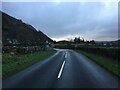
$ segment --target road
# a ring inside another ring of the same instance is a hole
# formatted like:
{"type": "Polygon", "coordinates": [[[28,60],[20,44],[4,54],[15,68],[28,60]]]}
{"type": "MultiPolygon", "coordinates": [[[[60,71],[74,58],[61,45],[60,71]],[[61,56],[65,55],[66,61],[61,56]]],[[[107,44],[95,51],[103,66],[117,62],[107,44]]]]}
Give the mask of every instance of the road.
{"type": "Polygon", "coordinates": [[[33,65],[22,71],[4,80],[3,81],[3,88],[118,88],[118,78],[107,71],[86,57],[72,50],[64,49],[57,49],[58,51],[57,53],[50,57],[33,65]]]}

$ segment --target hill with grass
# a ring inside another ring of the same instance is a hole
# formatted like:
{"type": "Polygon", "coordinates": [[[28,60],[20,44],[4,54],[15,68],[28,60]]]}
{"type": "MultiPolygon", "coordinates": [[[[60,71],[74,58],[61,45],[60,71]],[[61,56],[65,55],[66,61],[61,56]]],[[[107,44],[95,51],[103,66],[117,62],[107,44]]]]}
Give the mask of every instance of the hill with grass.
{"type": "Polygon", "coordinates": [[[39,30],[39,31],[37,30],[31,25],[25,23],[21,20],[15,18],[3,12],[1,12],[2,14],[2,42],[3,46],[34,46],[43,45],[47,42],[53,42],[53,40],[49,38],[49,37],[39,30]]]}

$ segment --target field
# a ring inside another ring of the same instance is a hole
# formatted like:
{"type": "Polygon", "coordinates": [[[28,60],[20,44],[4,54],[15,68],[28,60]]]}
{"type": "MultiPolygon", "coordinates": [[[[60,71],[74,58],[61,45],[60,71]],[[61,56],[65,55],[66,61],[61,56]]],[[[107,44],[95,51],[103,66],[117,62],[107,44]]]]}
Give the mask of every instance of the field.
{"type": "Polygon", "coordinates": [[[2,75],[3,79],[20,71],[21,70],[22,70],[31,65],[39,61],[44,59],[49,56],[55,53],[57,51],[51,50],[47,50],[40,52],[36,52],[25,54],[20,55],[22,54],[18,55],[20,54],[15,55],[11,55],[10,53],[4,53],[2,56],[2,75]]]}

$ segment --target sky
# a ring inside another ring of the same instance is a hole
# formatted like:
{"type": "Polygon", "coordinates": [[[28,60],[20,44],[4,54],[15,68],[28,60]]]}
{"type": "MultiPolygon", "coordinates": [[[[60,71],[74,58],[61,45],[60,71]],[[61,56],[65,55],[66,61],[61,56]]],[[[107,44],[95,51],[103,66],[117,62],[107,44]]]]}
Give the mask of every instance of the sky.
{"type": "Polygon", "coordinates": [[[61,40],[67,40],[72,39],[75,37],[80,37],[85,39],[86,40],[104,41],[108,41],[117,40],[118,38],[118,3],[116,2],[72,2],[60,2],[60,0],[57,0],[53,2],[2,2],[2,11],[18,19],[20,19],[24,22],[29,24],[33,26],[38,30],[40,30],[54,40],[58,41],[61,40]]]}

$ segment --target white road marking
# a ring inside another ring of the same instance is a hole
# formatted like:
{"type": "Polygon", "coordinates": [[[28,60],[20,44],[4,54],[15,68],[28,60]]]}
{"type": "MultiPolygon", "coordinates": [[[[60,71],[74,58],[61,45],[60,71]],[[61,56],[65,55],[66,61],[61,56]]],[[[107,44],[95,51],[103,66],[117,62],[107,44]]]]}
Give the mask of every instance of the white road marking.
{"type": "Polygon", "coordinates": [[[67,54],[66,52],[64,57],[67,58],[67,54]]]}
{"type": "Polygon", "coordinates": [[[59,75],[58,73],[58,78],[60,78],[63,70],[64,64],[65,66],[65,61],[64,61],[60,70],[59,75]]]}

